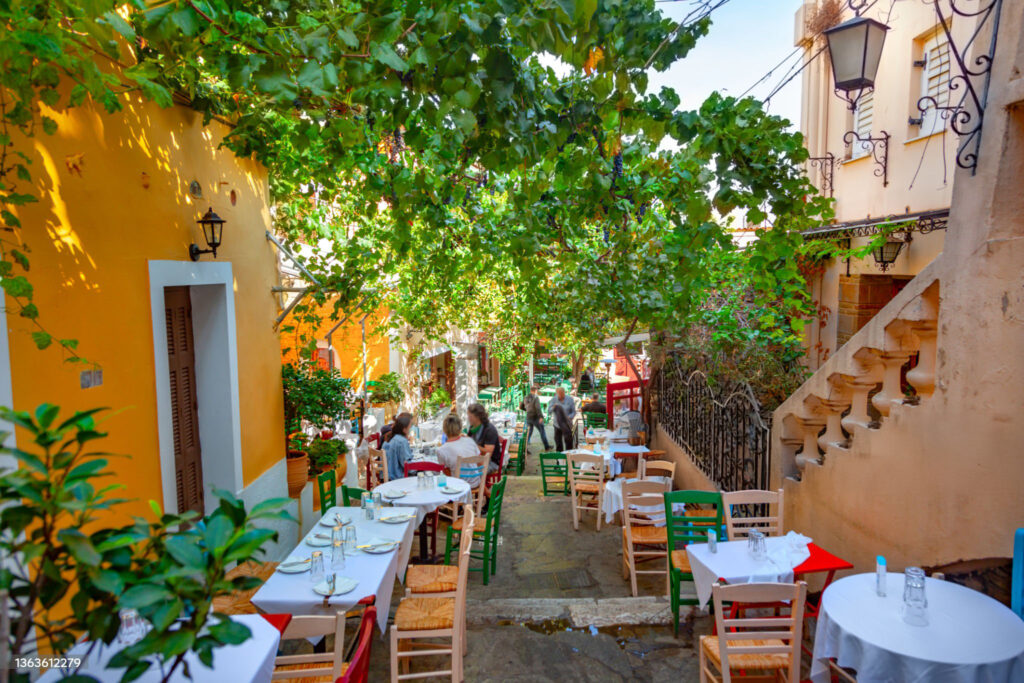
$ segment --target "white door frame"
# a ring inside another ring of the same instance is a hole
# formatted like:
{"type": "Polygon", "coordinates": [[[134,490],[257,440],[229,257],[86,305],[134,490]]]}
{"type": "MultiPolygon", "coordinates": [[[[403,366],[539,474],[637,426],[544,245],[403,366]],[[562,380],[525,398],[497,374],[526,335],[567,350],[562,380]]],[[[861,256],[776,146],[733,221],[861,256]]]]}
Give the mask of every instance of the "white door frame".
{"type": "Polygon", "coordinates": [[[196,381],[205,506],[209,511],[217,504],[211,487],[223,488],[237,495],[243,488],[234,285],[231,263],[149,260],[149,271],[159,448],[164,510],[169,513],[177,512],[172,417],[165,315],[164,291],[165,287],[186,286],[190,287],[196,370],[196,381]]]}

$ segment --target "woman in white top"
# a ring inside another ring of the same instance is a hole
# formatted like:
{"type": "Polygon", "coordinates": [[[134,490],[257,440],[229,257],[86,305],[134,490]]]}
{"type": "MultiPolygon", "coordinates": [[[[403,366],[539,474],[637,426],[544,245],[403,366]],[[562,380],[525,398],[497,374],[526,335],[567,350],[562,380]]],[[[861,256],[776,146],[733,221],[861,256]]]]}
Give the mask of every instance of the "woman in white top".
{"type": "Polygon", "coordinates": [[[479,456],[479,449],[475,441],[469,436],[462,434],[462,424],[461,419],[453,413],[446,416],[442,424],[442,430],[447,438],[447,442],[437,449],[439,463],[444,466],[450,475],[464,480],[475,488],[479,483],[479,475],[473,476],[469,475],[461,476],[458,470],[458,461],[460,457],[472,457],[479,456]]]}

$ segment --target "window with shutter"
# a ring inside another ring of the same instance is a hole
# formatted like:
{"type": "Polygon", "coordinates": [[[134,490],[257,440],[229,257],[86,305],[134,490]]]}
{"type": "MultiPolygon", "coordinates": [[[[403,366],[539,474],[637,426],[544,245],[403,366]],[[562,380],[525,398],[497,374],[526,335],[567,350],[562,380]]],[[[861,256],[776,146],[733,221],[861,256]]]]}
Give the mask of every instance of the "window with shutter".
{"type": "MultiPolygon", "coordinates": [[[[920,96],[933,98],[938,107],[950,106],[950,92],[949,86],[950,70],[950,54],[948,41],[944,32],[940,31],[923,43],[922,50],[922,57],[925,63],[921,71],[920,96]]],[[[922,119],[919,135],[924,136],[941,131],[945,123],[940,111],[934,106],[930,106],[919,115],[922,119]]]]}
{"type": "MultiPolygon", "coordinates": [[[[873,121],[873,89],[863,93],[857,102],[857,106],[853,114],[853,129],[859,137],[866,139],[871,137],[873,121]]],[[[870,150],[870,144],[855,140],[851,143],[850,158],[854,159],[862,157],[868,154],[870,150]]]]}
{"type": "Polygon", "coordinates": [[[202,514],[204,510],[204,495],[198,417],[197,395],[195,379],[195,357],[189,289],[185,287],[169,287],[164,289],[165,299],[165,314],[172,416],[177,503],[179,513],[191,510],[202,514]]]}

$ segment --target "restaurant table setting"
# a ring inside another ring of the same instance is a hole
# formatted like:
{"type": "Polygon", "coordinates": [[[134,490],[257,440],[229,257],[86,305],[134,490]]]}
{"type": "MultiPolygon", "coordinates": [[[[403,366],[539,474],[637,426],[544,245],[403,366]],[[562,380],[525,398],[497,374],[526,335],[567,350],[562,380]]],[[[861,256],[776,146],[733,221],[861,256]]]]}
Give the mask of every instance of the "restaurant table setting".
{"type": "MultiPolygon", "coordinates": [[[[604,495],[602,499],[602,509],[607,523],[613,523],[615,514],[623,509],[623,483],[638,481],[635,477],[627,479],[614,479],[606,482],[604,495]]],[[[654,476],[645,478],[645,481],[655,481],[665,484],[671,491],[671,481],[668,477],[658,476],[654,476]]],[[[657,512],[662,511],[663,507],[655,507],[641,506],[636,509],[641,512],[657,512]]]]}
{"type": "Polygon", "coordinates": [[[890,681],[937,681],[956,683],[978,683],[1024,681],[1024,622],[1004,605],[984,594],[958,584],[924,576],[920,569],[908,568],[905,573],[881,574],[884,595],[879,595],[879,577],[873,573],[848,576],[834,582],[824,591],[818,616],[810,675],[813,682],[822,683],[830,680],[828,659],[835,658],[839,666],[855,669],[859,683],[890,681]]]}
{"type": "Polygon", "coordinates": [[[791,531],[784,536],[767,537],[753,529],[749,538],[727,542],[717,542],[713,553],[710,543],[692,543],[686,546],[698,599],[702,607],[710,600],[713,584],[720,579],[727,583],[792,582],[794,578],[794,569],[811,556],[809,548],[810,538],[791,531]]]}
{"type": "MultiPolygon", "coordinates": [[[[403,579],[412,546],[412,538],[418,511],[412,507],[381,507],[371,510],[372,519],[367,518],[367,510],[354,507],[332,507],[327,511],[252,598],[253,604],[265,613],[328,614],[353,608],[364,598],[375,594],[378,605],[388,605],[396,578],[403,579]]],[[[378,615],[378,624],[383,632],[386,625],[388,610],[383,608],[378,615]]]]}
{"type": "Polygon", "coordinates": [[[614,452],[610,450],[610,446],[619,444],[603,444],[599,442],[584,448],[579,448],[567,451],[566,454],[602,455],[605,461],[609,476],[614,477],[622,472],[622,465],[621,460],[614,458],[614,452]]]}
{"type": "MultiPolygon", "coordinates": [[[[250,629],[251,637],[238,645],[228,645],[214,649],[212,667],[204,665],[194,652],[186,653],[183,662],[188,664],[192,683],[222,683],[227,680],[236,683],[270,683],[281,633],[260,615],[231,615],[231,621],[243,624],[250,629]]],[[[77,673],[89,676],[101,683],[118,683],[126,669],[105,669],[107,664],[117,652],[139,640],[146,634],[146,624],[139,618],[136,626],[127,626],[122,613],[122,631],[114,642],[108,645],[86,641],[76,644],[63,659],[83,658],[77,673]]],[[[51,668],[37,680],[41,683],[54,683],[74,673],[74,669],[51,668]]],[[[157,683],[163,679],[161,667],[155,664],[136,680],[145,683],[157,683]]],[[[170,681],[182,683],[187,680],[184,665],[178,667],[170,681]]],[[[164,665],[164,670],[170,667],[169,663],[164,665]]]]}
{"type": "Polygon", "coordinates": [[[515,429],[517,421],[517,414],[513,411],[496,411],[489,414],[489,420],[499,431],[502,429],[515,429]]]}
{"type": "Polygon", "coordinates": [[[468,483],[458,478],[446,476],[429,476],[436,473],[424,473],[424,477],[409,477],[394,479],[375,488],[373,493],[380,493],[384,502],[416,509],[416,525],[423,523],[426,516],[442,505],[452,502],[465,503],[471,502],[471,489],[468,483]]]}

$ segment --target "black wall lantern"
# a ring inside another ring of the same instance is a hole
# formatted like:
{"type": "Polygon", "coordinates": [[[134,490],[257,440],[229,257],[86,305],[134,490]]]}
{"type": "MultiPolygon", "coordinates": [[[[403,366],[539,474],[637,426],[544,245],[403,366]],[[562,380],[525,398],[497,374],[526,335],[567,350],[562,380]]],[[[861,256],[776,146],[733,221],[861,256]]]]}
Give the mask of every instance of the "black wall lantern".
{"type": "Polygon", "coordinates": [[[221,245],[222,239],[222,233],[225,220],[218,216],[211,208],[196,222],[201,226],[205,240],[210,249],[201,249],[193,242],[189,248],[189,254],[192,261],[198,261],[201,254],[210,253],[216,258],[217,248],[221,245]]]}
{"type": "Polygon", "coordinates": [[[901,251],[904,244],[909,244],[912,238],[909,231],[904,233],[895,233],[884,243],[873,250],[872,254],[876,263],[881,271],[885,272],[890,268],[897,258],[901,251]]]}
{"type": "Polygon", "coordinates": [[[825,31],[832,68],[836,94],[848,103],[850,110],[854,110],[860,97],[865,90],[873,89],[888,26],[876,20],[861,16],[857,16],[825,31]]]}

